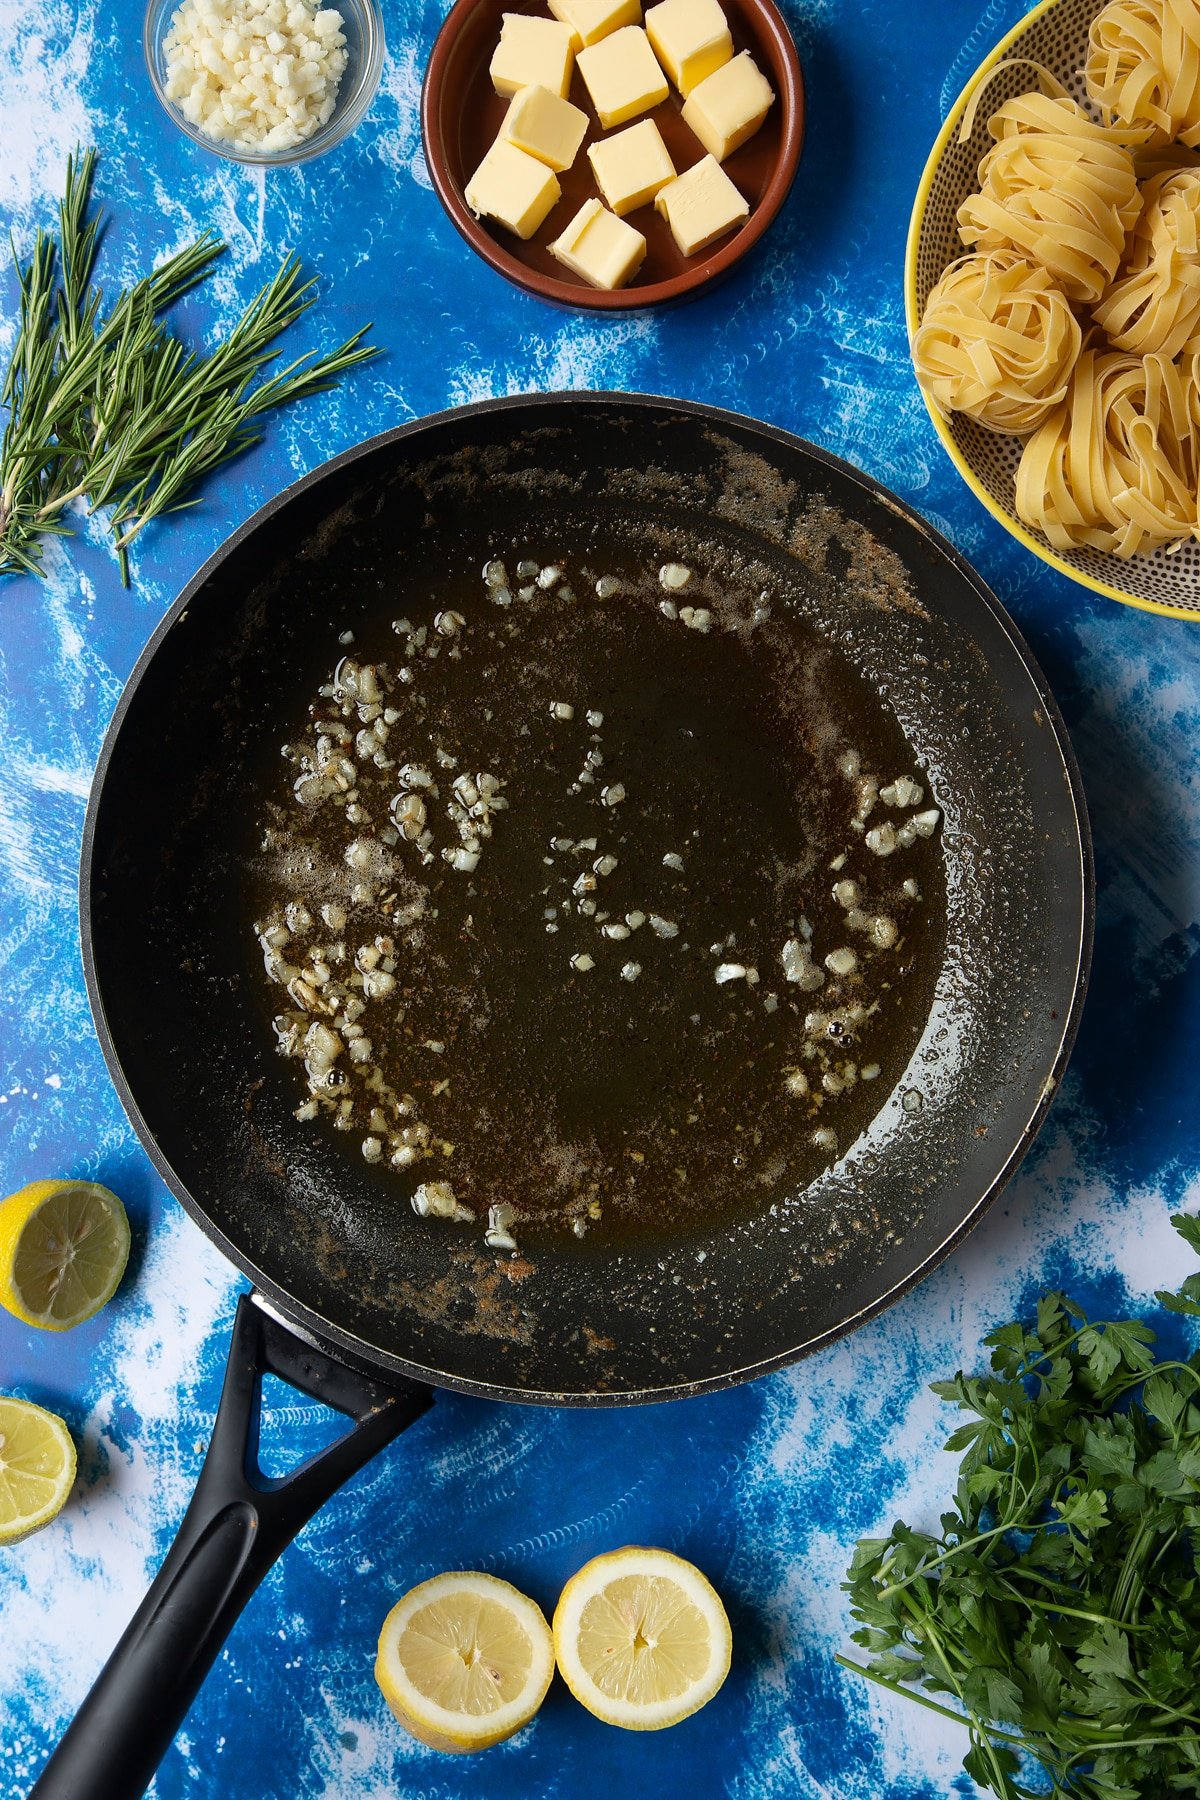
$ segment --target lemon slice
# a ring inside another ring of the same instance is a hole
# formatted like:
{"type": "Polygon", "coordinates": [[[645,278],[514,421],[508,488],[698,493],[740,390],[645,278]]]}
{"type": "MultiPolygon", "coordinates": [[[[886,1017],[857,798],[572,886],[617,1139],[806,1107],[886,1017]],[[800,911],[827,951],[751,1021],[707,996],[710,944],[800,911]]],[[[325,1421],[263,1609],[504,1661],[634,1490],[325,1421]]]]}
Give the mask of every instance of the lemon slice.
{"type": "Polygon", "coordinates": [[[0,1303],[26,1324],[61,1332],[93,1317],[114,1293],[126,1266],[130,1244],[129,1224],[122,1203],[110,1190],[95,1183],[71,1180],[45,1180],[29,1184],[0,1203],[0,1303]]]}
{"type": "Polygon", "coordinates": [[[381,1630],[375,1672],[377,1681],[395,1716],[410,1734],[431,1748],[453,1753],[483,1750],[513,1735],[533,1717],[543,1701],[555,1668],[551,1630],[538,1606],[510,1584],[484,1573],[448,1572],[415,1586],[389,1612],[381,1630]]]}
{"type": "Polygon", "coordinates": [[[703,1574],[692,1564],[662,1549],[629,1546],[591,1559],[565,1585],[552,1621],[557,1665],[572,1693],[590,1712],[607,1723],[635,1730],[654,1730],[673,1725],[694,1713],[715,1695],[729,1671],[732,1642],[729,1622],[719,1596],[703,1574]]]}
{"type": "Polygon", "coordinates": [[[76,1470],[76,1449],[61,1418],[29,1402],[0,1395],[0,1545],[14,1543],[48,1523],[61,1509],[73,1483],[76,1470]]]}

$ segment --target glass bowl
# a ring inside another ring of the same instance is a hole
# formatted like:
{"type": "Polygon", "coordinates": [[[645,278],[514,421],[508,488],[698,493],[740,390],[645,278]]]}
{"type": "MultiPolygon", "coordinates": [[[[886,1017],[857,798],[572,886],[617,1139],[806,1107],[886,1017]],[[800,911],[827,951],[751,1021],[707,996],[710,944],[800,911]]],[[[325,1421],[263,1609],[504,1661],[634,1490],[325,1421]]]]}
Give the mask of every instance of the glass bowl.
{"type": "Polygon", "coordinates": [[[341,14],[347,61],[331,117],[309,137],[290,147],[272,150],[245,149],[211,137],[190,121],[166,92],[167,71],[163,44],[181,0],[148,0],[143,37],[145,58],[154,92],[174,124],[193,141],[213,153],[243,164],[269,167],[296,164],[319,156],[344,139],[358,124],[374,96],[380,80],[384,51],[383,21],[375,0],[323,0],[341,14]]]}

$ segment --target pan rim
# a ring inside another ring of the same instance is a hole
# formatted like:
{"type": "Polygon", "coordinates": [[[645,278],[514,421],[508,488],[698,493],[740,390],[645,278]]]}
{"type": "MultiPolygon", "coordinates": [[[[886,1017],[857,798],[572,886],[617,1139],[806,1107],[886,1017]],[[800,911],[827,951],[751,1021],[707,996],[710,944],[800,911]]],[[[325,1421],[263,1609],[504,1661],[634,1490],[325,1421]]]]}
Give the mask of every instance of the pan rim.
{"type": "Polygon", "coordinates": [[[781,426],[699,402],[655,394],[586,390],[499,396],[444,410],[402,423],[346,449],[296,479],[245,519],[208,557],[158,623],[131,670],[104,735],[91,784],[81,844],[79,894],[81,954],[88,999],[100,1047],[116,1093],[142,1147],[165,1184],[202,1232],[283,1318],[322,1347],[353,1364],[483,1398],[519,1404],[588,1407],[640,1405],[718,1392],[790,1365],[837,1341],[885,1311],[943,1263],[989,1210],[1015,1172],[1040,1129],[1074,1046],[1088,986],[1094,934],[1095,878],[1092,838],[1081,776],[1061,712],[1037,660],[1014,621],[980,575],[934,525],[868,473],[781,426]],[[379,450],[463,419],[512,411],[561,409],[564,405],[675,413],[754,436],[801,454],[848,481],[910,525],[960,575],[1008,641],[1042,707],[1063,768],[1079,846],[1079,931],[1070,1004],[1065,1010],[1048,1075],[1008,1156],[978,1200],[919,1264],[871,1302],[799,1344],[740,1366],[695,1379],[621,1390],[568,1390],[520,1388],[456,1376],[380,1349],[319,1314],[288,1292],[225,1234],[169,1163],[140,1109],[109,1027],[97,970],[92,927],[93,862],[100,802],[116,742],[139,688],[162,643],[215,572],[261,524],[326,477],[379,450]]]}

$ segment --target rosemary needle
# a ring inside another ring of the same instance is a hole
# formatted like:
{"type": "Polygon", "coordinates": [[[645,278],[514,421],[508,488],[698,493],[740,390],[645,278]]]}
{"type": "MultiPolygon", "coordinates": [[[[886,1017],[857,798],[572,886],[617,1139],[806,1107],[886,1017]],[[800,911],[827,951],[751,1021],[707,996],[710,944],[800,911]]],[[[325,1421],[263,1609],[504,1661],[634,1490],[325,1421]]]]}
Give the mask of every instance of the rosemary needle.
{"type": "Polygon", "coordinates": [[[0,394],[7,418],[0,446],[0,575],[40,572],[43,538],[70,533],[66,509],[82,498],[91,514],[106,507],[124,582],[128,583],[128,549],[150,519],[195,503],[193,489],[204,476],[260,439],[267,412],[330,386],[342,372],[378,353],[361,343],[366,327],[329,354],[306,353],[271,374],[275,342],[315,301],[315,282],[303,279],[299,259],[287,257],[222,342],[206,355],[189,350],[169,332],[159,315],[205,278],[226,245],[206,233],[114,299],[106,310],[104,293],[92,281],[101,220],[89,207],[96,155],[69,158],[56,239],[39,228],[27,263],[13,250],[19,285],[18,331],[0,394]]]}

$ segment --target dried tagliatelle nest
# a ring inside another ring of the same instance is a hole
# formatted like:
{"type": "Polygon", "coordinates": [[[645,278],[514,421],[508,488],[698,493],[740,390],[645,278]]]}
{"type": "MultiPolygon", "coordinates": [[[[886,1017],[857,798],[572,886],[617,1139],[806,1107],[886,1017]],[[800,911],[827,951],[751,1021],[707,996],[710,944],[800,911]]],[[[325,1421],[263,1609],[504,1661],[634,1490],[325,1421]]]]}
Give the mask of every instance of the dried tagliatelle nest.
{"type": "Polygon", "coordinates": [[[1070,305],[1044,268],[1008,250],[966,257],[951,265],[930,293],[912,350],[925,386],[942,412],[959,411],[1000,432],[1019,435],[1034,430],[1063,399],[1081,346],[1081,327],[1070,305]]]}
{"type": "MultiPolygon", "coordinates": [[[[987,122],[994,144],[979,165],[979,188],[958,209],[959,235],[973,253],[951,264],[930,293],[912,347],[917,376],[932,405],[944,415],[961,411],[985,427],[1026,439],[1016,478],[1015,512],[1059,551],[1089,547],[1124,558],[1200,537],[1200,167],[1179,144],[1200,144],[1200,0],[1115,0],[1093,22],[1086,79],[1099,118],[1090,117],[1050,73],[1033,64],[1040,87],[1000,105],[987,122]]],[[[962,141],[972,132],[982,86],[963,116],[962,141]]]]}
{"type": "Polygon", "coordinates": [[[1104,124],[1121,128],[1128,139],[1150,146],[1178,141],[1195,148],[1200,142],[1200,9],[1195,0],[1112,0],[1092,20],[1085,74],[1089,97],[1098,107],[1104,124]]]}
{"type": "Polygon", "coordinates": [[[1198,438],[1195,413],[1196,373],[1194,358],[1183,369],[1164,355],[1133,356],[1113,351],[1085,349],[1075,367],[1068,396],[1026,444],[1017,475],[1017,506],[1021,517],[1041,530],[1056,549],[1088,543],[1126,557],[1153,545],[1186,537],[1195,529],[1198,438]]]}
{"type": "Polygon", "coordinates": [[[1128,241],[1122,271],[1092,315],[1114,347],[1141,355],[1160,352],[1172,358],[1200,346],[1200,168],[1168,169],[1143,183],[1144,209],[1128,241]]]}
{"type": "Polygon", "coordinates": [[[1132,158],[1123,143],[1091,119],[1063,90],[1053,95],[1033,91],[1008,101],[989,118],[988,128],[996,143],[980,163],[980,190],[959,208],[959,231],[964,244],[982,251],[1012,249],[1045,267],[1069,300],[1086,303],[1098,300],[1119,266],[1126,234],[1139,215],[1141,202],[1132,158]]]}

